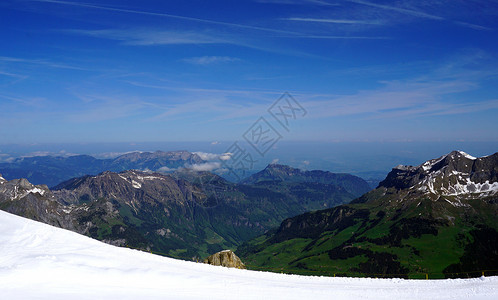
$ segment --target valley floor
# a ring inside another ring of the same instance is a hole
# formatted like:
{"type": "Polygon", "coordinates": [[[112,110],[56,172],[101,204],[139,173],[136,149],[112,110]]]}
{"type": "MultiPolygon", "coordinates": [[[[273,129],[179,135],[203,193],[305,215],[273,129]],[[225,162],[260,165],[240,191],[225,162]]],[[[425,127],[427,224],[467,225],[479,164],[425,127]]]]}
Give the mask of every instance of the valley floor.
{"type": "Polygon", "coordinates": [[[3,299],[270,299],[470,299],[498,299],[498,277],[484,277],[472,279],[446,280],[416,280],[310,277],[231,269],[177,260],[129,249],[114,247],[71,232],[29,220],[0,211],[0,289],[3,299]]]}

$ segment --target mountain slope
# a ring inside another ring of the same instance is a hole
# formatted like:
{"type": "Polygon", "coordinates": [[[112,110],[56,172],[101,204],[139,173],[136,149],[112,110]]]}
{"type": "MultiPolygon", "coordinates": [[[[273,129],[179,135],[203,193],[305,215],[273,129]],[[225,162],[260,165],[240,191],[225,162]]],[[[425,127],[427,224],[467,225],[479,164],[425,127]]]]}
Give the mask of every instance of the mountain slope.
{"type": "Polygon", "coordinates": [[[476,279],[435,281],[387,280],[352,278],[336,278],[293,276],[218,267],[205,264],[182,261],[124,248],[113,247],[71,232],[29,220],[0,211],[0,288],[3,299],[205,299],[302,299],[312,295],[314,299],[391,299],[395,297],[403,299],[496,299],[498,295],[497,289],[498,277],[489,277],[476,279]]]}
{"type": "Polygon", "coordinates": [[[237,253],[250,268],[282,269],[289,272],[321,274],[368,274],[376,276],[424,277],[427,272],[434,276],[479,276],[482,270],[498,270],[498,181],[496,176],[498,168],[498,153],[477,159],[462,152],[455,151],[437,159],[431,160],[417,167],[401,166],[394,168],[375,190],[367,193],[350,204],[330,209],[303,214],[283,221],[278,229],[240,246],[237,253]]]}
{"type": "Polygon", "coordinates": [[[367,182],[361,178],[350,174],[342,173],[334,173],[326,171],[317,170],[309,171],[305,171],[284,165],[276,164],[270,164],[263,170],[243,180],[242,183],[249,184],[255,184],[263,182],[273,181],[289,183],[309,183],[332,184],[344,188],[349,193],[357,197],[371,190],[367,182]]]}

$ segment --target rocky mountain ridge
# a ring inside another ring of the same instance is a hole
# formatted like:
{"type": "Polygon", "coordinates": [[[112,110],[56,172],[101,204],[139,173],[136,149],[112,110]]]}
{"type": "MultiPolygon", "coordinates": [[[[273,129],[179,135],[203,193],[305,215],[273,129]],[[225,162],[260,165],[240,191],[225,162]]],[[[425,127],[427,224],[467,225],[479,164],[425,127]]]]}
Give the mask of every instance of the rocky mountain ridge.
{"type": "Polygon", "coordinates": [[[53,225],[72,230],[112,244],[154,251],[165,255],[193,259],[228,248],[233,248],[242,242],[264,232],[280,223],[283,219],[306,211],[333,206],[350,201],[354,197],[337,185],[300,182],[286,184],[268,181],[257,185],[248,185],[231,183],[216,175],[204,172],[184,171],[167,175],[158,173],[130,170],[117,173],[108,171],[95,175],[88,175],[68,180],[50,190],[45,186],[34,186],[24,179],[8,181],[3,180],[1,186],[10,188],[3,190],[0,200],[0,209],[53,225]],[[15,190],[19,196],[14,198],[15,190]]]}
{"type": "Polygon", "coordinates": [[[489,156],[478,158],[473,157],[461,151],[454,151],[439,158],[430,160],[416,167],[400,165],[394,168],[388,175],[385,180],[381,182],[379,186],[387,188],[406,189],[406,188],[413,189],[428,194],[447,196],[486,196],[494,194],[498,192],[498,155],[494,154],[489,156]]]}

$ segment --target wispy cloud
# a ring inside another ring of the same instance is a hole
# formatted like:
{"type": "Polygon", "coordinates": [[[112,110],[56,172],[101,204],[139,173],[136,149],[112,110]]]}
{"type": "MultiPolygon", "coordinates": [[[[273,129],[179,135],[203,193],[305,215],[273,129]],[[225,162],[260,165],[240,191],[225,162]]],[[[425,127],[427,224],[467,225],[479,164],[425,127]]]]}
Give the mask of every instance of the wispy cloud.
{"type": "Polygon", "coordinates": [[[293,17],[289,18],[284,18],[283,20],[295,21],[304,22],[323,23],[342,24],[352,24],[373,25],[379,25],[384,24],[384,22],[379,20],[356,20],[336,19],[332,19],[328,18],[324,19],[318,18],[306,18],[293,17]]]}
{"type": "Polygon", "coordinates": [[[62,115],[67,121],[79,123],[104,121],[118,119],[140,115],[141,111],[151,105],[145,102],[139,97],[119,94],[111,95],[104,95],[92,94],[73,92],[74,96],[81,100],[80,108],[62,115]]]}
{"type": "Polygon", "coordinates": [[[90,36],[94,37],[121,41],[127,45],[136,45],[140,46],[159,45],[191,44],[204,44],[225,43],[229,43],[229,41],[222,38],[198,32],[184,31],[167,31],[143,29],[129,29],[125,30],[117,29],[104,29],[100,30],[65,30],[65,32],[74,34],[90,36]]]}
{"type": "Polygon", "coordinates": [[[340,4],[334,3],[330,3],[325,1],[317,0],[255,0],[255,2],[264,3],[282,4],[299,5],[308,5],[312,4],[322,6],[337,6],[340,4]]]}
{"type": "Polygon", "coordinates": [[[7,76],[7,77],[11,77],[19,79],[25,79],[29,77],[27,76],[18,74],[7,72],[0,70],[0,75],[7,76]]]}
{"type": "Polygon", "coordinates": [[[313,35],[308,35],[310,36],[303,37],[301,38],[312,39],[338,39],[367,40],[382,40],[391,39],[390,37],[382,36],[346,36],[348,35],[342,36],[335,36],[329,35],[331,36],[313,35]]]}
{"type": "Polygon", "coordinates": [[[76,66],[69,65],[42,59],[31,59],[14,57],[10,57],[0,56],[0,62],[13,63],[22,63],[29,64],[40,65],[53,68],[67,69],[78,70],[88,70],[88,69],[76,66]]]}
{"type": "Polygon", "coordinates": [[[10,78],[10,80],[7,80],[8,82],[1,85],[1,86],[5,87],[11,85],[13,85],[22,81],[28,78],[29,78],[29,76],[17,74],[16,73],[8,72],[0,70],[0,77],[3,76],[10,78]]]}
{"type": "Polygon", "coordinates": [[[321,118],[349,115],[362,115],[368,118],[404,117],[411,116],[446,114],[456,114],[484,110],[494,105],[498,108],[496,100],[480,101],[484,106],[476,106],[473,110],[467,111],[460,109],[454,109],[457,107],[469,107],[473,105],[469,104],[461,104],[446,100],[445,97],[449,95],[470,91],[476,89],[476,83],[464,80],[440,81],[435,80],[426,81],[415,79],[402,81],[394,81],[384,82],[384,86],[378,89],[361,91],[353,95],[337,96],[332,96],[326,100],[321,95],[322,100],[312,100],[305,103],[310,116],[321,118]]]}
{"type": "Polygon", "coordinates": [[[400,7],[381,4],[374,3],[360,0],[345,0],[347,1],[355,3],[382,9],[385,10],[395,11],[396,12],[412,16],[436,20],[444,20],[445,18],[438,16],[430,14],[424,12],[411,9],[408,9],[400,7]]]}
{"type": "Polygon", "coordinates": [[[45,99],[40,97],[23,97],[11,96],[3,94],[0,94],[0,98],[2,98],[11,101],[15,103],[22,104],[26,106],[34,107],[38,107],[42,106],[45,99]]]}
{"type": "Polygon", "coordinates": [[[219,63],[226,63],[240,61],[240,59],[239,58],[224,56],[203,56],[199,57],[196,57],[186,58],[182,60],[184,61],[191,64],[200,65],[207,65],[219,63]]]}
{"type": "Polygon", "coordinates": [[[186,21],[204,23],[208,24],[226,26],[234,28],[253,30],[271,32],[275,33],[296,34],[295,32],[277,29],[254,26],[220,21],[198,18],[178,15],[159,12],[153,12],[131,9],[118,8],[106,6],[83,3],[55,0],[31,0],[33,1],[40,2],[74,6],[88,8],[110,11],[125,13],[137,14],[160,17],[164,17],[186,21]]]}
{"type": "Polygon", "coordinates": [[[415,117],[434,115],[442,115],[463,114],[498,109],[498,100],[494,97],[484,98],[480,96],[480,100],[469,101],[468,95],[481,89],[480,83],[487,78],[496,77],[498,73],[482,52],[478,52],[473,55],[465,52],[462,57],[457,55],[445,63],[427,70],[421,76],[397,80],[387,80],[378,82],[383,85],[377,89],[363,90],[351,95],[295,95],[304,101],[311,117],[327,118],[336,116],[351,115],[363,116],[367,118],[384,118],[415,117]],[[485,63],[490,63],[489,67],[484,67],[485,63]]]}
{"type": "Polygon", "coordinates": [[[379,4],[361,0],[345,0],[357,4],[358,4],[376,8],[384,10],[393,11],[402,14],[408,15],[413,17],[422,18],[440,21],[449,21],[455,24],[473,29],[482,30],[492,30],[484,26],[469,23],[465,22],[450,20],[442,16],[434,14],[427,13],[423,11],[411,8],[408,8],[392,5],[379,4]]]}
{"type": "MultiPolygon", "coordinates": [[[[163,30],[155,28],[131,28],[127,29],[112,29],[90,30],[71,29],[61,31],[70,34],[84,35],[99,38],[120,41],[125,45],[136,46],[178,45],[200,44],[228,44],[252,49],[260,51],[275,53],[292,56],[307,57],[317,57],[306,53],[277,46],[257,40],[249,40],[246,36],[234,35],[207,30],[199,31],[189,31],[181,30],[177,31],[169,30],[163,30]]],[[[309,38],[307,36],[300,36],[293,34],[287,34],[279,37],[309,38]]]]}

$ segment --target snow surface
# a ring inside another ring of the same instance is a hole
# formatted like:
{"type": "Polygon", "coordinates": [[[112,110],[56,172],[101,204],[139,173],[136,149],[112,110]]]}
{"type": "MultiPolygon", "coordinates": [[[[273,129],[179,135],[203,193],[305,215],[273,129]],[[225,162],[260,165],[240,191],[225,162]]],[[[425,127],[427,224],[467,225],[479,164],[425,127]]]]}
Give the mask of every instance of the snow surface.
{"type": "Polygon", "coordinates": [[[26,193],[37,193],[41,195],[44,195],[45,191],[44,190],[37,187],[35,187],[31,189],[26,191],[26,193]]]}
{"type": "Polygon", "coordinates": [[[177,260],[134,250],[112,246],[75,233],[26,219],[0,211],[0,290],[2,299],[314,299],[498,299],[498,277],[485,277],[470,279],[444,280],[416,280],[312,277],[280,274],[233,269],[177,260]]]}
{"type": "Polygon", "coordinates": [[[467,153],[463,151],[458,151],[460,154],[467,158],[472,160],[476,160],[477,158],[473,156],[472,156],[467,153]]]}

